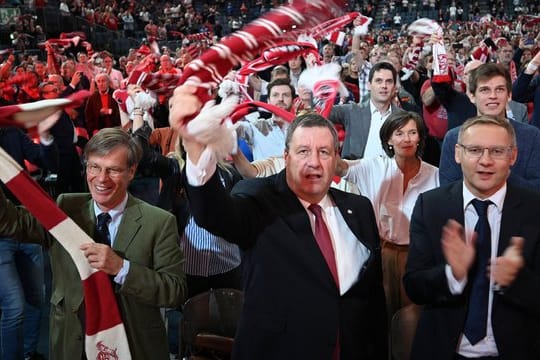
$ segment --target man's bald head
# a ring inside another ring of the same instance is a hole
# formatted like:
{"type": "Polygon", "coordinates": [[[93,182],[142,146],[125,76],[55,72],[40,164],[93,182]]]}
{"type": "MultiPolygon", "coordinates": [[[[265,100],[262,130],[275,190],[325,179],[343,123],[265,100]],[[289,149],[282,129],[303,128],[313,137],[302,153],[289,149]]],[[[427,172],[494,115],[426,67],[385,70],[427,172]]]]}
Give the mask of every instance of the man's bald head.
{"type": "Polygon", "coordinates": [[[476,69],[481,65],[483,64],[483,62],[479,60],[472,60],[465,65],[463,75],[463,80],[466,86],[467,90],[467,92],[470,87],[469,81],[470,77],[470,73],[476,69]]]}

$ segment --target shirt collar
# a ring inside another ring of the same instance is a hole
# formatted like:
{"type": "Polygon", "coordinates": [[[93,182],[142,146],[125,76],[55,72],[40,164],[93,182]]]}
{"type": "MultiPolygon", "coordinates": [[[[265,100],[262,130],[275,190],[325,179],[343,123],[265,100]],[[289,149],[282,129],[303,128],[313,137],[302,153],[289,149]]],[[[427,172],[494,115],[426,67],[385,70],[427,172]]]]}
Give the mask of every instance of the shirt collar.
{"type": "MultiPolygon", "coordinates": [[[[126,193],[125,197],[120,204],[116,206],[116,207],[108,211],[109,215],[110,215],[113,222],[120,217],[123,213],[127,205],[128,198],[128,194],[126,193]]],[[[96,218],[99,215],[104,212],[99,208],[99,207],[95,201],[93,201],[94,210],[96,218]]]]}
{"type": "Polygon", "coordinates": [[[392,106],[390,105],[385,113],[381,113],[373,103],[371,99],[369,102],[371,115],[373,116],[374,114],[378,113],[383,117],[390,114],[391,110],[392,110],[392,106]]]}
{"type": "MultiPolygon", "coordinates": [[[[507,187],[506,182],[498,191],[489,197],[484,199],[478,199],[481,200],[490,200],[497,208],[499,212],[502,212],[503,205],[505,196],[506,195],[507,187]]],[[[470,204],[471,206],[471,201],[477,197],[473,195],[467,187],[465,183],[463,183],[463,205],[464,211],[470,204]]]]}
{"type": "MultiPolygon", "coordinates": [[[[323,210],[327,210],[326,209],[333,206],[332,200],[331,199],[329,195],[328,194],[324,196],[324,197],[318,204],[323,210]]],[[[300,198],[298,198],[306,210],[309,211],[308,207],[312,204],[300,198]]]]}

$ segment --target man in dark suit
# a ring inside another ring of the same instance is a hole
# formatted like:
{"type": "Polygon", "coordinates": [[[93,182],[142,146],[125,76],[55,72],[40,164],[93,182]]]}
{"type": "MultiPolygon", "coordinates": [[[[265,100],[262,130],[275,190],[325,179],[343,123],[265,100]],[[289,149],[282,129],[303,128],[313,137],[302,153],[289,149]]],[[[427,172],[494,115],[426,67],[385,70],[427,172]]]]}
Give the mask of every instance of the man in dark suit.
{"type": "MultiPolygon", "coordinates": [[[[62,194],[58,199],[58,206],[84,231],[97,239],[96,220],[106,212],[110,217],[107,226],[108,244],[95,242],[81,245],[80,249],[92,267],[110,275],[126,332],[132,359],[169,359],[168,340],[159,307],[175,307],[182,304],[186,291],[184,274],[182,270],[183,258],[178,241],[179,237],[174,216],[165,211],[147,204],[129,195],[127,188],[135,173],[141,150],[132,138],[123,129],[102,129],[90,140],[85,148],[86,172],[89,194],[62,194]]],[[[20,241],[39,243],[49,248],[53,280],[50,321],[50,359],[84,359],[84,302],[81,278],[71,257],[58,241],[48,234],[23,207],[14,207],[0,191],[0,236],[11,236],[20,241]]]]}
{"type": "Polygon", "coordinates": [[[414,209],[410,226],[411,241],[404,283],[408,295],[415,303],[424,305],[414,340],[411,359],[439,359],[443,360],[462,359],[538,359],[538,322],[540,315],[540,230],[538,219],[539,193],[508,183],[510,168],[516,161],[517,152],[514,128],[506,119],[487,116],[480,116],[470,119],[462,125],[455,149],[455,159],[461,166],[464,181],[455,182],[420,195],[414,209]],[[488,211],[481,211],[482,200],[488,211]]]}
{"type": "Polygon", "coordinates": [[[121,122],[119,108],[117,103],[112,96],[113,91],[110,86],[110,79],[108,75],[100,72],[95,78],[97,91],[92,94],[88,99],[85,110],[85,117],[88,133],[90,137],[97,131],[103,128],[121,126],[121,122]]]}
{"type": "MultiPolygon", "coordinates": [[[[379,238],[372,207],[366,198],[329,188],[337,164],[338,138],[333,125],[318,114],[299,116],[288,128],[284,155],[287,169],[272,177],[242,181],[235,187],[230,195],[224,191],[216,171],[214,157],[206,165],[199,162],[203,146],[183,136],[188,157],[186,173],[189,184],[187,191],[193,214],[198,224],[215,234],[232,240],[245,250],[244,267],[245,302],[236,337],[233,359],[384,359],[387,351],[385,301],[382,286],[379,238]]],[[[190,105],[178,90],[172,101],[172,125],[178,128],[190,105]]]]}

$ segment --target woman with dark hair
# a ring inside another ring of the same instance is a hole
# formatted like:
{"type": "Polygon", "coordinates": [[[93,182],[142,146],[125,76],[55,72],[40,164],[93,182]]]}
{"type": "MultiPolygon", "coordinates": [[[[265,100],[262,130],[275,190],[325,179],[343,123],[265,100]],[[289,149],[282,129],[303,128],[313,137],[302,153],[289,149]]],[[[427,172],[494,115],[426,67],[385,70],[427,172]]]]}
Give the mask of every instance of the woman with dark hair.
{"type": "Polygon", "coordinates": [[[416,112],[398,111],[392,113],[385,121],[380,130],[381,145],[387,155],[350,161],[341,160],[338,165],[338,174],[357,185],[361,194],[369,198],[373,205],[382,244],[383,277],[389,318],[402,307],[411,303],[407,297],[401,283],[405,268],[409,242],[409,225],[414,205],[419,194],[439,186],[437,168],[421,160],[421,156],[424,148],[427,135],[426,129],[420,116],[416,112]]]}

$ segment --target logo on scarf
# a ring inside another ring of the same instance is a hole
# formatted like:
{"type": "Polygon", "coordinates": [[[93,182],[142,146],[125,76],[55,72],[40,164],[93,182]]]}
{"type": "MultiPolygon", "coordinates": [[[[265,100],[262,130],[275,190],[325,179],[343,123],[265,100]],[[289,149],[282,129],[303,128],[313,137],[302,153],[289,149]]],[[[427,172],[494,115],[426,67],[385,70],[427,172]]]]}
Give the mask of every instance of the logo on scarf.
{"type": "Polygon", "coordinates": [[[96,346],[97,352],[96,360],[119,360],[119,357],[116,349],[112,349],[105,345],[104,345],[102,341],[99,341],[96,346]]]}

